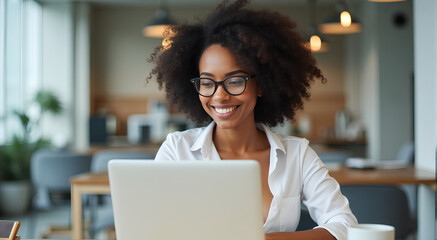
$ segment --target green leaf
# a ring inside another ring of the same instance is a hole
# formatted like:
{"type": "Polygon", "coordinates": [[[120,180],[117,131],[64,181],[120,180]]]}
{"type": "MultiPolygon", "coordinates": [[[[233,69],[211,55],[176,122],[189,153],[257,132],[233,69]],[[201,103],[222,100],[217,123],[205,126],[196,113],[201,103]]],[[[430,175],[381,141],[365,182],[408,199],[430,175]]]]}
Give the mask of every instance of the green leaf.
{"type": "Polygon", "coordinates": [[[37,94],[35,98],[35,101],[39,104],[41,108],[41,112],[48,112],[55,115],[60,114],[63,110],[63,108],[61,103],[57,96],[55,96],[52,92],[48,91],[40,90],[37,94]]]}
{"type": "Polygon", "coordinates": [[[51,141],[47,139],[41,138],[36,141],[36,142],[32,144],[32,150],[31,148],[32,153],[40,149],[47,148],[49,148],[51,145],[51,141]]]}
{"type": "Polygon", "coordinates": [[[11,166],[11,160],[10,156],[8,152],[7,146],[0,146],[0,179],[12,179],[13,177],[10,166],[11,166]]]}
{"type": "Polygon", "coordinates": [[[23,127],[23,130],[26,130],[28,128],[30,120],[29,116],[23,112],[16,110],[12,112],[15,114],[13,115],[15,115],[19,118],[20,122],[23,127]]]}

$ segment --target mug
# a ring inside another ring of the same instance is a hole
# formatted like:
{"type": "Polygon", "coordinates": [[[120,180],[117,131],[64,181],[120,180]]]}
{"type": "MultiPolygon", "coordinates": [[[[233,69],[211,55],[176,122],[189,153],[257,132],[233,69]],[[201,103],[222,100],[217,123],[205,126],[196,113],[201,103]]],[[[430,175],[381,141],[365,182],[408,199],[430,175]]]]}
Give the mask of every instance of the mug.
{"type": "Polygon", "coordinates": [[[394,240],[395,238],[395,229],[393,226],[380,224],[356,224],[358,225],[353,225],[348,228],[348,240],[394,240]]]}

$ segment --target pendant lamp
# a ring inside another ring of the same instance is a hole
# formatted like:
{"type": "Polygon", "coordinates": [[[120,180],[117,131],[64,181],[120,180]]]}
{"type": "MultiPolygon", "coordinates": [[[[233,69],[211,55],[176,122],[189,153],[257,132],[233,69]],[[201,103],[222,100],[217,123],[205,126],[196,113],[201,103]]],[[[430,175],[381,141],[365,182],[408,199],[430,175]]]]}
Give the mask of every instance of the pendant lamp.
{"type": "Polygon", "coordinates": [[[345,2],[339,1],[336,5],[335,9],[335,13],[321,24],[319,26],[319,32],[327,34],[349,34],[361,32],[362,27],[360,23],[355,19],[351,15],[347,7],[345,2]]]}
{"type": "Polygon", "coordinates": [[[319,53],[328,51],[329,47],[329,43],[323,38],[321,37],[319,32],[315,30],[316,29],[312,27],[308,27],[307,34],[308,32],[308,36],[305,43],[305,46],[314,53],[319,53]]]}
{"type": "Polygon", "coordinates": [[[175,23],[169,16],[165,3],[164,4],[161,0],[159,9],[156,11],[154,19],[145,26],[142,31],[144,36],[154,38],[161,38],[165,37],[163,35],[166,28],[170,26],[175,24],[175,23]]]}
{"type": "Polygon", "coordinates": [[[309,0],[310,5],[309,14],[311,18],[310,19],[311,25],[308,27],[307,32],[308,37],[307,37],[305,45],[309,50],[314,53],[325,52],[328,50],[329,44],[321,37],[319,32],[317,31],[316,24],[316,17],[317,13],[316,4],[316,0],[309,0]]]}

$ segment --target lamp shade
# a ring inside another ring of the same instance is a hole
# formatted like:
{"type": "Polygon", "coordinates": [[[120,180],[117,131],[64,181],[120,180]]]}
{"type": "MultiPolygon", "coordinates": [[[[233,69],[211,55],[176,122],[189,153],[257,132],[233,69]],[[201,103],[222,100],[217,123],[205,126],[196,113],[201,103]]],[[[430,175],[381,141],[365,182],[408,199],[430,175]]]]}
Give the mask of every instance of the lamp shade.
{"type": "Polygon", "coordinates": [[[164,8],[160,8],[156,11],[155,18],[143,28],[143,35],[147,37],[158,38],[164,38],[163,34],[165,30],[165,28],[174,25],[174,21],[173,21],[168,17],[168,13],[164,8]]]}
{"type": "Polygon", "coordinates": [[[352,17],[350,15],[347,11],[344,11],[340,13],[337,13],[329,18],[321,24],[320,24],[318,29],[321,33],[328,34],[349,34],[361,32],[362,28],[361,24],[355,19],[352,17]]]}

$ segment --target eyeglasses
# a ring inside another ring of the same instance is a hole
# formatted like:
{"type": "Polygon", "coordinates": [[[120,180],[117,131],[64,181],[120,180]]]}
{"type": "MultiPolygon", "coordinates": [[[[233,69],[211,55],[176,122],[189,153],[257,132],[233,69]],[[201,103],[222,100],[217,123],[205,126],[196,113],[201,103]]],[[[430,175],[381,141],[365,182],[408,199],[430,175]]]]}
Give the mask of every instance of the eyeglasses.
{"type": "Polygon", "coordinates": [[[190,81],[194,86],[197,91],[201,96],[208,97],[212,96],[216,92],[218,84],[221,84],[227,93],[234,96],[242,94],[245,91],[247,80],[256,76],[253,75],[251,76],[231,76],[226,78],[222,81],[217,82],[212,79],[203,77],[195,78],[191,79],[190,81]]]}

